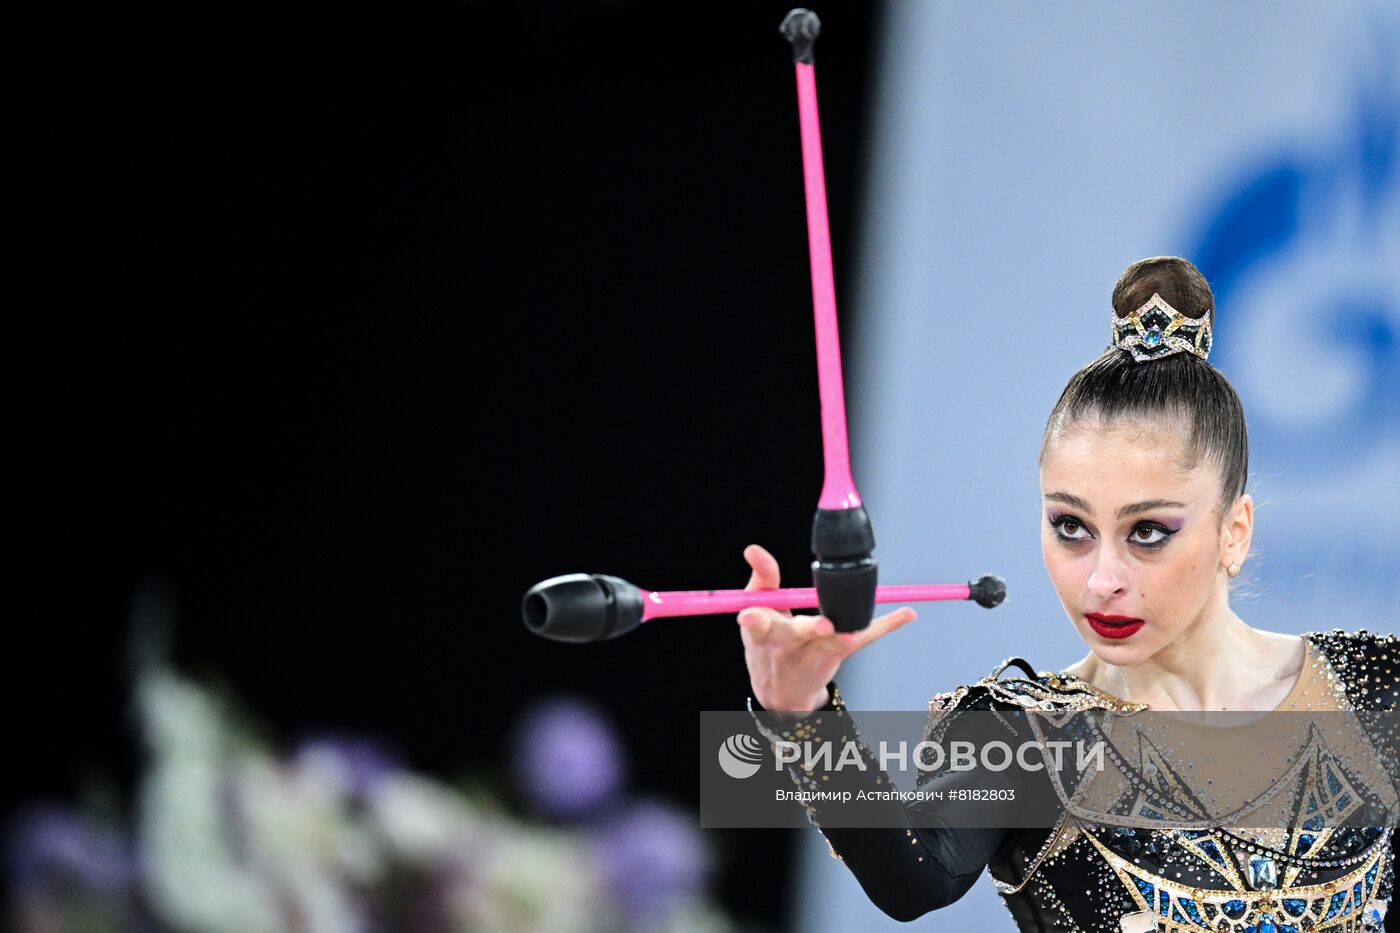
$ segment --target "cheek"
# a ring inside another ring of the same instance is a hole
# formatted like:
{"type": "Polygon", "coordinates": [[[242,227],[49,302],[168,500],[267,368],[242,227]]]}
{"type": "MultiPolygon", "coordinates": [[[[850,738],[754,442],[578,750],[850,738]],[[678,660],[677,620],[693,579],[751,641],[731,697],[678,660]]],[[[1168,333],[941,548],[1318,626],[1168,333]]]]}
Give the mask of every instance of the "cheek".
{"type": "Polygon", "coordinates": [[[1182,546],[1171,560],[1164,562],[1157,575],[1162,584],[1190,587],[1213,576],[1214,564],[1211,541],[1183,541],[1182,546]]]}
{"type": "Polygon", "coordinates": [[[1195,547],[1189,549],[1183,548],[1171,560],[1144,564],[1135,578],[1139,596],[1146,599],[1166,618],[1173,618],[1183,614],[1189,615],[1208,594],[1213,581],[1213,563],[1207,548],[1195,547]]]}
{"type": "Polygon", "coordinates": [[[1042,545],[1045,566],[1056,590],[1062,595],[1082,592],[1087,574],[1084,561],[1078,559],[1057,542],[1052,540],[1043,540],[1042,545]]]}

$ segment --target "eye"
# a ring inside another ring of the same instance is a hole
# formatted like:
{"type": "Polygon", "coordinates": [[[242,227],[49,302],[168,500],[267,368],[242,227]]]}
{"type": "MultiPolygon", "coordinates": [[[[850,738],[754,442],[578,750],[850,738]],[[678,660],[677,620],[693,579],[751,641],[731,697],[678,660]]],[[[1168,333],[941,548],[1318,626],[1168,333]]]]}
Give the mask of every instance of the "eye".
{"type": "Polygon", "coordinates": [[[1153,548],[1162,546],[1167,540],[1175,532],[1155,522],[1141,522],[1135,526],[1130,534],[1130,541],[1142,547],[1153,548]]]}
{"type": "Polygon", "coordinates": [[[1067,515],[1050,519],[1050,523],[1058,539],[1067,542],[1075,542],[1087,540],[1092,537],[1080,521],[1073,517],[1067,515]]]}

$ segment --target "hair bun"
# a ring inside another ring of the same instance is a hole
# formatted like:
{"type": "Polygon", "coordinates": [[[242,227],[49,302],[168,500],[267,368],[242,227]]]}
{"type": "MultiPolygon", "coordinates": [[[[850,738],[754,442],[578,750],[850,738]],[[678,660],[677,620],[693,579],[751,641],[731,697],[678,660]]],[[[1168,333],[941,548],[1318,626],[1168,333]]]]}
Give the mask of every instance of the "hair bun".
{"type": "Polygon", "coordinates": [[[1176,462],[1185,469],[1207,462],[1220,471],[1221,515],[1245,491],[1248,474],[1248,440],[1243,405],[1225,375],[1202,359],[1209,350],[1214,317],[1214,298],[1204,276],[1191,262],[1177,257],[1153,257],[1135,262],[1124,271],[1113,289],[1113,346],[1071,377],[1047,421],[1041,449],[1042,465],[1060,437],[1082,423],[1098,424],[1120,422],[1150,426],[1154,436],[1177,439],[1180,445],[1176,462]],[[1143,366],[1138,359],[1161,361],[1143,366]],[[1172,350],[1171,343],[1185,344],[1172,350]]]}
{"type": "Polygon", "coordinates": [[[1157,256],[1143,259],[1133,263],[1124,271],[1113,288],[1112,303],[1115,317],[1123,318],[1142,307],[1156,294],[1179,313],[1188,318],[1208,317],[1210,326],[1214,326],[1214,296],[1205,278],[1196,266],[1186,259],[1170,256],[1157,256]]]}

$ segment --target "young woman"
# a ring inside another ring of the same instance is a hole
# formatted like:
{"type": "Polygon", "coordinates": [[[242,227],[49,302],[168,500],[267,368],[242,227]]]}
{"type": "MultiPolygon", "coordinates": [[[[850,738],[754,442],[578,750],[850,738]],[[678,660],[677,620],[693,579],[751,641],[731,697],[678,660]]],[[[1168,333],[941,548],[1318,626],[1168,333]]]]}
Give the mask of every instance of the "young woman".
{"type": "MultiPolygon", "coordinates": [[[[1183,259],[1159,256],[1130,265],[1113,289],[1113,346],[1073,376],[1049,416],[1040,456],[1044,561],[1072,626],[1089,647],[1085,657],[1061,671],[1037,673],[1016,658],[979,681],[933,697],[934,712],[1038,709],[1072,711],[1393,711],[1400,693],[1400,645],[1393,636],[1335,630],[1292,636],[1253,628],[1230,608],[1229,586],[1249,555],[1255,511],[1246,489],[1248,454],[1245,418],[1237,393],[1208,361],[1214,315],[1212,292],[1197,268],[1183,259]],[[1027,676],[1002,677],[1014,665],[1027,676]]],[[[822,828],[818,807],[808,812],[877,906],[898,919],[910,920],[957,900],[988,869],[1021,930],[1123,932],[1224,930],[1251,933],[1380,929],[1392,883],[1391,829],[1381,825],[1315,830],[1304,801],[1321,799],[1333,811],[1358,806],[1361,793],[1293,771],[1314,783],[1283,796],[1297,805],[1296,822],[1253,833],[1228,824],[1192,831],[1111,824],[1065,811],[1052,829],[954,829],[912,818],[904,828],[822,828]]],[[[843,659],[915,618],[906,608],[879,617],[860,633],[836,633],[828,620],[765,609],[746,609],[738,618],[755,701],[750,708],[786,711],[807,739],[856,734],[833,679],[843,659]]],[[[769,553],[755,545],[746,550],[753,590],[779,586],[779,568],[769,553]]],[[[1375,736],[1377,747],[1393,747],[1389,734],[1375,736]]],[[[789,771],[800,784],[813,779],[794,768],[789,771]]]]}

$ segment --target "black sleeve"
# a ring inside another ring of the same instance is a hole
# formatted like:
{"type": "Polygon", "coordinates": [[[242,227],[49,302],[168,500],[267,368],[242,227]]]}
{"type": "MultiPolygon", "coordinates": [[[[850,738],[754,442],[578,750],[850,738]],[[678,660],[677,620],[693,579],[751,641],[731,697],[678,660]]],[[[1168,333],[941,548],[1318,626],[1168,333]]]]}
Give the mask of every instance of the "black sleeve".
{"type": "MultiPolygon", "coordinates": [[[[821,806],[808,805],[808,817],[826,838],[833,856],[844,861],[873,903],[895,920],[910,921],[962,898],[1008,838],[1007,828],[951,828],[933,806],[890,800],[877,828],[851,828],[823,825],[821,806]]],[[[827,706],[805,717],[776,719],[780,714],[755,717],[770,740],[794,735],[835,737],[854,736],[868,765],[867,770],[845,769],[830,775],[818,786],[795,765],[789,765],[789,774],[800,788],[819,787],[823,790],[890,790],[894,785],[859,736],[833,681],[827,706]],[[781,733],[771,728],[776,721],[790,725],[790,730],[781,733]]],[[[1001,773],[962,771],[942,774],[920,782],[920,790],[945,790],[960,786],[988,787],[1010,782],[1009,771],[1001,773]]],[[[750,710],[762,711],[756,701],[750,700],[750,710]]]]}

